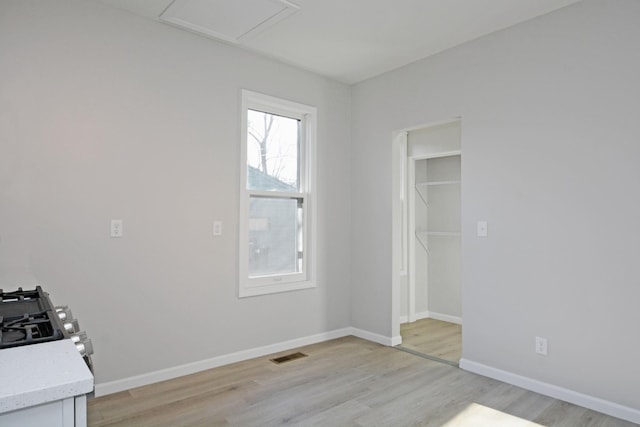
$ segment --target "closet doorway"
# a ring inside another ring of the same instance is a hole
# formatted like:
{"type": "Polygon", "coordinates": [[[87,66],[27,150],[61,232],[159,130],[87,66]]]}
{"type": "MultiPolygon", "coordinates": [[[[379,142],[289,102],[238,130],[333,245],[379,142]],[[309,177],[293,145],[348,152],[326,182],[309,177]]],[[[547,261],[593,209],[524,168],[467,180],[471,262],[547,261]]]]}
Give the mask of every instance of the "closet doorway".
{"type": "Polygon", "coordinates": [[[450,123],[414,130],[407,133],[406,154],[406,224],[407,264],[405,286],[406,316],[400,315],[401,349],[456,365],[461,357],[462,325],[461,288],[461,173],[460,121],[450,123]]]}

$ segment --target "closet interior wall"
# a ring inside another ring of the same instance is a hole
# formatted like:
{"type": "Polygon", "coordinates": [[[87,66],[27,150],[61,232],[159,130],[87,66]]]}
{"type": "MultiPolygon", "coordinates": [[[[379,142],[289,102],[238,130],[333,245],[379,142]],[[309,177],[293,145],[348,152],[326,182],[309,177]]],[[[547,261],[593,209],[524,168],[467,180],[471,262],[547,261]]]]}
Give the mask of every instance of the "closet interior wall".
{"type": "Polygon", "coordinates": [[[411,176],[408,182],[413,195],[410,199],[409,215],[413,216],[409,221],[411,225],[409,240],[412,265],[409,266],[409,295],[413,295],[413,301],[409,298],[408,313],[415,312],[415,319],[431,318],[462,324],[461,295],[461,234],[461,182],[460,121],[451,123],[412,131],[408,135],[408,155],[411,176]]]}

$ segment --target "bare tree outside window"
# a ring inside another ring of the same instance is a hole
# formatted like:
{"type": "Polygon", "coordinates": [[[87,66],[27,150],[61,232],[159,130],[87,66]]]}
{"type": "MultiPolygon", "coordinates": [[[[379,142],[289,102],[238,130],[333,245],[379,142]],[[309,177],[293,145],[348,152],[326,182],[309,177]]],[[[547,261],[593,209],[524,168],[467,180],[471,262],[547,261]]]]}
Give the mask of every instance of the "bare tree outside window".
{"type": "Polygon", "coordinates": [[[299,120],[253,110],[248,110],[248,136],[247,159],[248,165],[257,169],[261,172],[291,186],[297,190],[299,186],[298,155],[299,149],[299,120]]]}

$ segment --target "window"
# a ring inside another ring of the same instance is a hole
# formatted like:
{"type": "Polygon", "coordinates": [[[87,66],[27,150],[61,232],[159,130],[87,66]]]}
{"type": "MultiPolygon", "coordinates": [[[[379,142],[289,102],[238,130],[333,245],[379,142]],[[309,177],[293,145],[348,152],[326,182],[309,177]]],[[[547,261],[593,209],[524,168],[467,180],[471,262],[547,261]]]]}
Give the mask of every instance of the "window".
{"type": "Polygon", "coordinates": [[[242,119],[239,272],[239,297],[245,297],[314,287],[313,272],[314,215],[311,208],[314,204],[312,187],[316,114],[316,108],[244,90],[242,94],[242,119]]]}

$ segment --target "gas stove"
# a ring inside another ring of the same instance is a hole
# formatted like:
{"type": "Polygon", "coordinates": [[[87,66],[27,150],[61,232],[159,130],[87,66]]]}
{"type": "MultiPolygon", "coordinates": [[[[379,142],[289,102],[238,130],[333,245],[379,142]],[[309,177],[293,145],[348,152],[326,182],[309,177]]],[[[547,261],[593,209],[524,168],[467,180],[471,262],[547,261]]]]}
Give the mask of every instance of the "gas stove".
{"type": "Polygon", "coordinates": [[[57,317],[55,310],[46,294],[39,285],[34,291],[24,291],[20,288],[13,292],[4,292],[0,289],[0,349],[24,345],[34,344],[62,339],[66,337],[63,326],[57,317]]]}
{"type": "Polygon", "coordinates": [[[92,367],[90,356],[93,352],[91,341],[87,337],[85,332],[79,330],[78,320],[73,319],[71,312],[66,306],[57,307],[53,305],[47,293],[38,285],[34,290],[24,290],[20,287],[15,291],[5,292],[0,288],[0,350],[20,346],[37,344],[64,339],[71,339],[89,367],[92,367]]]}

